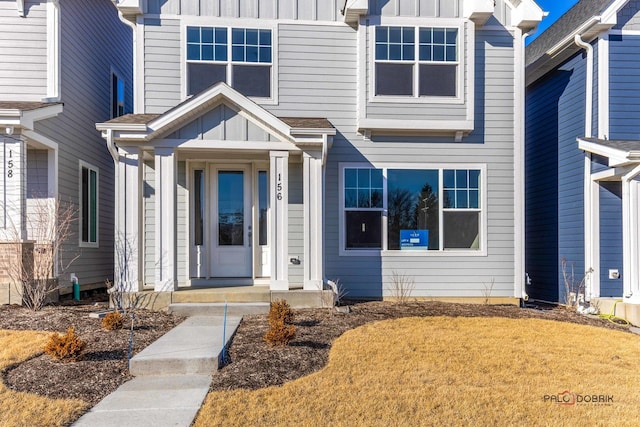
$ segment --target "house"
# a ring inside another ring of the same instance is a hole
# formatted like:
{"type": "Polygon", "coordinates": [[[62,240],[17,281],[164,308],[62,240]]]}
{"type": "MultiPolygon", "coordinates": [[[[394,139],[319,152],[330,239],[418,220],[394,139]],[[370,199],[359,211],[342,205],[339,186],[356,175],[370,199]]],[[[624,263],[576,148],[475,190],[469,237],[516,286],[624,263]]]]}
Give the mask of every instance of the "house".
{"type": "Polygon", "coordinates": [[[328,280],[338,281],[350,298],[394,298],[399,289],[410,289],[413,297],[451,299],[478,299],[488,296],[503,302],[517,303],[524,295],[524,110],[524,35],[536,26],[544,14],[533,1],[491,0],[268,1],[122,0],[117,7],[135,28],[135,113],[97,124],[117,165],[116,218],[121,264],[117,275],[124,290],[170,292],[181,289],[222,286],[261,286],[274,292],[320,291],[328,280]]]}
{"type": "Polygon", "coordinates": [[[33,251],[39,237],[34,234],[34,224],[41,220],[39,209],[44,206],[70,205],[76,214],[71,219],[70,239],[64,246],[65,260],[59,259],[57,275],[62,273],[61,263],[74,259],[60,285],[70,284],[70,273],[74,274],[83,288],[94,286],[104,287],[105,279],[113,279],[113,163],[95,124],[132,111],[132,29],[121,21],[114,3],[108,0],[83,1],[79,0],[1,0],[0,5],[0,49],[2,56],[0,67],[0,173],[0,259],[0,303],[19,302],[21,297],[11,294],[13,287],[8,285],[7,267],[17,259],[11,257],[9,243],[19,242],[26,256],[33,251]]]}
{"type": "Polygon", "coordinates": [[[526,122],[526,268],[532,281],[527,291],[533,298],[552,301],[564,301],[565,289],[560,260],[567,259],[567,273],[573,265],[576,283],[586,274],[585,299],[610,298],[623,300],[627,306],[640,304],[640,282],[638,234],[638,185],[640,138],[640,123],[637,119],[640,90],[637,67],[640,23],[640,1],[581,0],[552,26],[526,48],[527,117],[526,122]]]}

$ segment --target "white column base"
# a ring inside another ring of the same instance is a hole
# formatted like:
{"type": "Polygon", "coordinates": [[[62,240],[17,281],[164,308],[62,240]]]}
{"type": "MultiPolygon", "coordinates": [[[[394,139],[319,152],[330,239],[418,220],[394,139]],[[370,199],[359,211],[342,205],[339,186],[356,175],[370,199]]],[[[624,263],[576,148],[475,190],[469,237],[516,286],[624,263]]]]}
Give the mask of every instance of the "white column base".
{"type": "Polygon", "coordinates": [[[304,284],[303,285],[303,290],[308,291],[318,291],[323,290],[323,281],[321,280],[305,280],[304,284]]]}
{"type": "Polygon", "coordinates": [[[279,280],[271,279],[270,282],[270,290],[273,291],[288,291],[289,289],[289,284],[288,280],[279,280]]]}
{"type": "Polygon", "coordinates": [[[176,291],[177,289],[177,281],[169,279],[168,280],[156,282],[154,286],[154,291],[157,292],[167,292],[176,291]]]}

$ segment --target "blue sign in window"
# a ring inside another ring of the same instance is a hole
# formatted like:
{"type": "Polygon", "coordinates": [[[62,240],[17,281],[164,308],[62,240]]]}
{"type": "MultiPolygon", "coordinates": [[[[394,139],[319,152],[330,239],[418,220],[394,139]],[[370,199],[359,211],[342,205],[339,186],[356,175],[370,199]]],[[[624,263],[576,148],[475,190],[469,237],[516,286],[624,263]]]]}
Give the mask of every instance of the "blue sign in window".
{"type": "Polygon", "coordinates": [[[428,249],[428,242],[429,230],[400,230],[400,246],[401,250],[420,249],[428,249]]]}

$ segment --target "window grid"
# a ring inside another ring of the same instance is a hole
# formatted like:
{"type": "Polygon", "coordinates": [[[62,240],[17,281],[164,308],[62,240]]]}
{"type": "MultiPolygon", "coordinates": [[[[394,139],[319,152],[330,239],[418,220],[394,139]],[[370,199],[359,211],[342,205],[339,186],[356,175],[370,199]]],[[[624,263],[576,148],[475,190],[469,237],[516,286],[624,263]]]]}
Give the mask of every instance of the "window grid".
{"type": "Polygon", "coordinates": [[[263,63],[271,63],[272,58],[271,47],[271,30],[261,29],[248,29],[232,28],[232,62],[263,63]]]}
{"type": "Polygon", "coordinates": [[[419,28],[419,60],[433,62],[457,62],[457,52],[458,28],[443,28],[429,27],[429,28],[419,28]]]}
{"type": "Polygon", "coordinates": [[[383,178],[381,169],[361,168],[347,168],[344,170],[345,178],[344,201],[346,209],[360,208],[369,209],[383,209],[383,178]]]}
{"type": "Polygon", "coordinates": [[[376,27],[376,60],[407,61],[414,61],[415,57],[415,27],[376,27]]]}
{"type": "Polygon", "coordinates": [[[217,61],[227,61],[228,56],[227,51],[228,40],[227,29],[218,27],[187,27],[187,60],[217,61]]]}
{"type": "Polygon", "coordinates": [[[480,199],[479,182],[480,170],[467,169],[461,170],[446,169],[443,174],[444,209],[480,209],[480,199]]]}

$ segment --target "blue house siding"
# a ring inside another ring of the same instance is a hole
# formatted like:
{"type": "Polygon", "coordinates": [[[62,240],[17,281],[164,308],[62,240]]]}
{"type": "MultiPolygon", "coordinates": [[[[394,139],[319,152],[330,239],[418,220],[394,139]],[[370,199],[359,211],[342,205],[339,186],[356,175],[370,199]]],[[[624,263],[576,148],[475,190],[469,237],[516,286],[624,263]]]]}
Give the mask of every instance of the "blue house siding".
{"type": "Polygon", "coordinates": [[[621,278],[623,273],[622,218],[622,187],[621,182],[602,182],[600,188],[600,297],[621,297],[623,293],[623,289],[622,278],[618,279],[609,279],[609,269],[618,269],[621,278]]]}
{"type": "Polygon", "coordinates": [[[632,140],[640,139],[640,123],[637,112],[640,111],[640,55],[640,35],[612,35],[609,37],[610,43],[610,132],[609,139],[632,140]]]}
{"type": "Polygon", "coordinates": [[[573,265],[577,275],[584,271],[583,170],[584,155],[577,145],[576,138],[584,135],[585,60],[580,53],[528,89],[526,106],[526,188],[525,192],[526,208],[526,269],[533,283],[526,290],[532,298],[553,301],[564,301],[564,282],[559,260],[565,257],[569,266],[573,265]]]}

